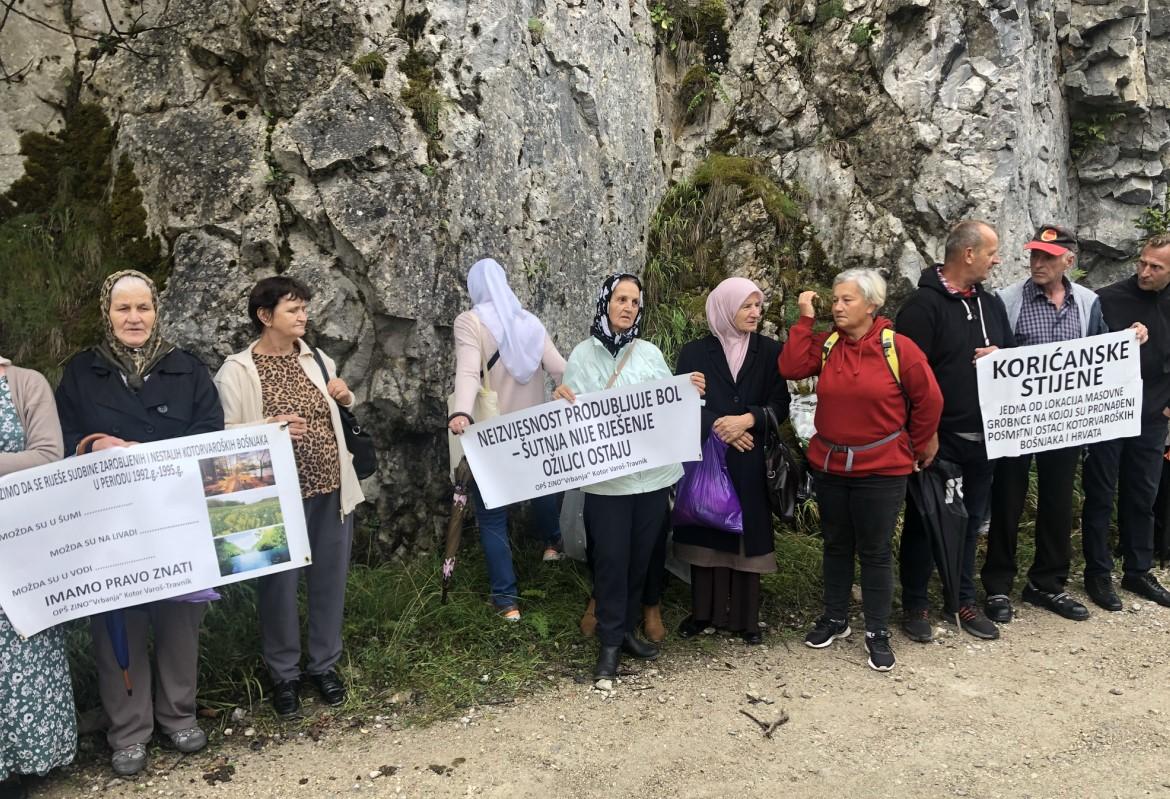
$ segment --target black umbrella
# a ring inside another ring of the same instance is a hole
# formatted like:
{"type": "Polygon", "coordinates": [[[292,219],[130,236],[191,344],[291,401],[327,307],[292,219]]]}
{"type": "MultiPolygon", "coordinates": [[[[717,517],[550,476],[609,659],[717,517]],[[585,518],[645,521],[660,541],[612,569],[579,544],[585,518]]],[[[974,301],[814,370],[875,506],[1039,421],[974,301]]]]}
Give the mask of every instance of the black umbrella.
{"type": "Polygon", "coordinates": [[[953,462],[937,459],[929,467],[912,474],[909,479],[909,494],[928,532],[947,603],[956,612],[956,625],[959,605],[960,583],[968,517],[963,501],[963,480],[961,467],[953,462]]]}

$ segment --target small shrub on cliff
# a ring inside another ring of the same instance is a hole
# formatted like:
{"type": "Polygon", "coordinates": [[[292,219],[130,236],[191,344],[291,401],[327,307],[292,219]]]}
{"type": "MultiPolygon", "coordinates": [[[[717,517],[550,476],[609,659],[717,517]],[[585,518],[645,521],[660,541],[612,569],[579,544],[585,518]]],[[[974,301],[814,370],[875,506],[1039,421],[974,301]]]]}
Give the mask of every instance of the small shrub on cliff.
{"type": "Polygon", "coordinates": [[[1134,220],[1136,225],[1143,231],[1146,237],[1164,234],[1170,232],[1170,187],[1166,191],[1161,207],[1156,204],[1147,208],[1134,220]]]}
{"type": "Polygon", "coordinates": [[[446,99],[436,87],[437,74],[434,67],[435,59],[420,50],[411,49],[399,63],[399,68],[408,79],[408,83],[401,93],[401,100],[411,112],[413,117],[428,138],[428,155],[434,160],[442,160],[442,153],[437,143],[443,135],[440,126],[440,115],[446,99]]]}
{"type": "Polygon", "coordinates": [[[384,56],[376,52],[371,52],[357,58],[351,65],[352,71],[359,76],[363,76],[378,82],[384,78],[387,67],[387,62],[384,56]]]}

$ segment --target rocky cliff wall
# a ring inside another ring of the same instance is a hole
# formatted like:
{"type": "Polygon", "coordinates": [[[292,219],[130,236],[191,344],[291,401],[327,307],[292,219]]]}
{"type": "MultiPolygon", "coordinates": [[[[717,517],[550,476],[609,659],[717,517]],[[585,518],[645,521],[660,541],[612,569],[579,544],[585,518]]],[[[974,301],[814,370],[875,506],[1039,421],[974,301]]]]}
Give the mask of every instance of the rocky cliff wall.
{"type": "MultiPolygon", "coordinates": [[[[381,474],[372,481],[385,552],[434,541],[445,473],[442,427],[451,372],[450,322],[467,303],[462,277],[473,260],[490,254],[505,264],[520,298],[543,318],[563,351],[584,336],[598,278],[613,269],[638,270],[646,257],[647,226],[668,184],[688,178],[715,150],[753,158],[798,200],[830,266],[876,265],[887,269],[904,292],[919,269],[938,255],[948,225],[968,215],[987,219],[999,228],[1007,261],[998,281],[1022,272],[1021,245],[1037,224],[1056,219],[1080,226],[1090,284],[1122,272],[1140,234],[1134,218],[1166,193],[1170,132],[1170,0],[567,0],[104,0],[26,0],[9,11],[0,39],[0,189],[20,176],[19,133],[55,129],[71,87],[106,109],[117,128],[117,151],[131,156],[142,185],[151,227],[165,236],[174,257],[166,298],[170,334],[214,363],[248,341],[243,295],[256,278],[281,270],[305,279],[319,292],[311,305],[318,342],[336,357],[386,448],[381,474]]],[[[728,267],[758,274],[774,269],[757,240],[773,222],[747,205],[729,212],[728,267]]]]}

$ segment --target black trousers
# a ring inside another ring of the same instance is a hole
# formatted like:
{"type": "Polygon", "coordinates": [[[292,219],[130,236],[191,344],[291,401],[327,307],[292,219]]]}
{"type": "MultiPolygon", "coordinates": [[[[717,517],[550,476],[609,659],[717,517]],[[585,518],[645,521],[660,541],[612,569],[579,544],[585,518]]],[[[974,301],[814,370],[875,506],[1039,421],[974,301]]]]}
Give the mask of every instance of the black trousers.
{"type": "Polygon", "coordinates": [[[641,620],[641,607],[647,572],[657,543],[664,530],[664,519],[668,511],[668,488],[646,493],[614,496],[585,493],[584,516],[590,539],[590,560],[593,571],[597,625],[596,632],[601,645],[618,646],[627,632],[632,632],[641,620]]]}
{"type": "Polygon", "coordinates": [[[1102,442],[1087,447],[1082,476],[1085,497],[1082,509],[1082,530],[1086,577],[1108,575],[1113,569],[1113,560],[1109,545],[1109,533],[1115,494],[1117,499],[1117,518],[1124,573],[1128,575],[1140,575],[1149,571],[1153,564],[1154,507],[1161,470],[1161,461],[1167,428],[1165,419],[1143,423],[1141,435],[1102,442]]]}
{"type": "MultiPolygon", "coordinates": [[[[1073,521],[1073,485],[1082,447],[1072,447],[1037,453],[1035,457],[1037,476],[1037,509],[1035,525],[1035,556],[1027,575],[1028,581],[1036,588],[1049,593],[1058,593],[1064,590],[1071,564],[1070,539],[1073,521]]],[[[987,553],[981,576],[987,595],[1008,595],[1012,592],[1017,569],[1017,550],[1020,518],[1023,514],[1033,456],[1028,454],[999,459],[996,463],[991,499],[991,520],[987,543],[987,553]]]]}
{"type": "Polygon", "coordinates": [[[823,566],[825,615],[836,620],[846,619],[853,582],[855,553],[860,563],[862,598],[866,630],[874,633],[887,628],[893,594],[893,572],[892,537],[898,514],[905,500],[907,478],[903,476],[844,477],[816,471],[815,488],[824,542],[823,566]]]}
{"type": "MultiPolygon", "coordinates": [[[[668,511],[663,518],[663,525],[654,547],[647,570],[642,593],[641,604],[645,606],[659,605],[666,587],[667,575],[666,561],[668,537],[671,530],[671,519],[668,511]]],[[[586,563],[591,575],[594,575],[593,550],[587,517],[585,521],[586,542],[585,551],[586,563]]]]}

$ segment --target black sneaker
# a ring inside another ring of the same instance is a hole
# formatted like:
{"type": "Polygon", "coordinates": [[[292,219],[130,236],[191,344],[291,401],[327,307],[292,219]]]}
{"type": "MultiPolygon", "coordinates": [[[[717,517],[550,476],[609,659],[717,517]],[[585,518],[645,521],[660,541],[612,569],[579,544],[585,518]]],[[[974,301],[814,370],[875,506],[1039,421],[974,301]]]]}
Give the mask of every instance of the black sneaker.
{"type": "Polygon", "coordinates": [[[823,648],[828,646],[836,639],[848,637],[852,632],[847,620],[834,620],[822,615],[816,622],[812,630],[805,636],[804,643],[808,646],[814,648],[823,648]]]}
{"type": "Polygon", "coordinates": [[[1133,575],[1126,574],[1121,581],[1121,587],[1126,590],[1132,592],[1161,605],[1170,607],[1170,591],[1163,587],[1153,574],[1147,572],[1143,574],[1133,575]]]}
{"type": "Polygon", "coordinates": [[[895,664],[895,657],[890,645],[890,634],[888,630],[881,630],[875,633],[866,631],[865,644],[869,656],[868,665],[873,669],[880,672],[886,672],[892,670],[895,664]]]}
{"type": "Polygon", "coordinates": [[[930,643],[933,639],[933,627],[930,620],[930,613],[928,608],[905,610],[902,625],[903,632],[913,641],[921,643],[930,643]]]}
{"type": "Polygon", "coordinates": [[[964,630],[975,637],[986,640],[993,640],[998,639],[1000,635],[998,627],[975,605],[969,605],[960,608],[959,613],[960,626],[964,630]]]}

